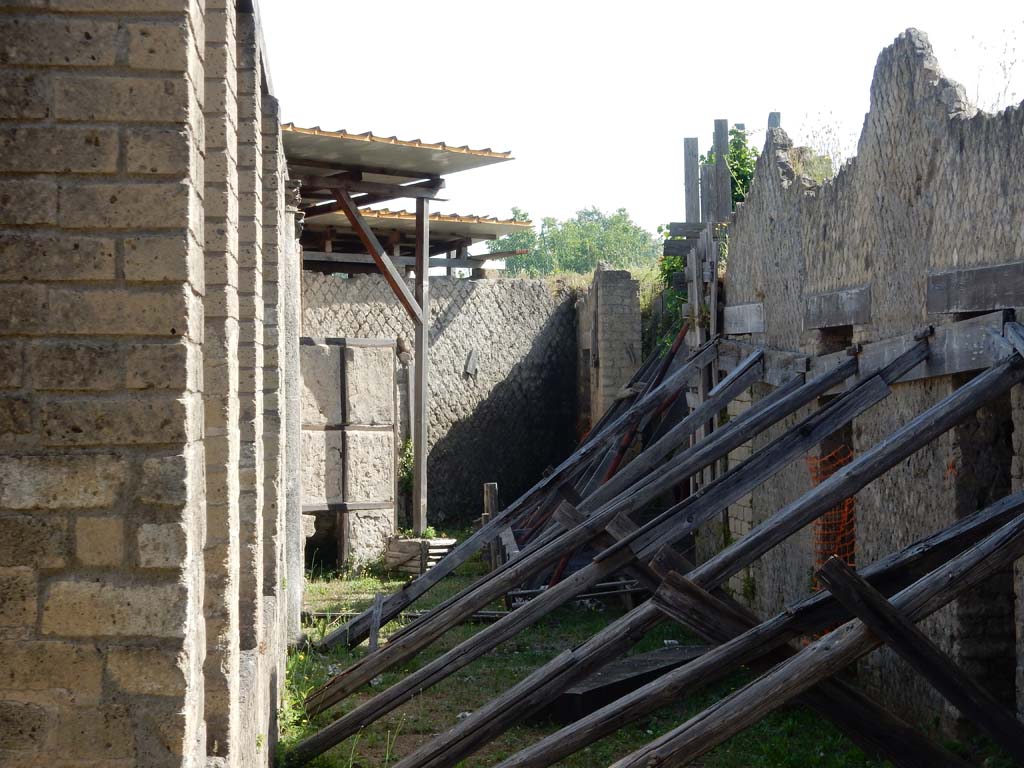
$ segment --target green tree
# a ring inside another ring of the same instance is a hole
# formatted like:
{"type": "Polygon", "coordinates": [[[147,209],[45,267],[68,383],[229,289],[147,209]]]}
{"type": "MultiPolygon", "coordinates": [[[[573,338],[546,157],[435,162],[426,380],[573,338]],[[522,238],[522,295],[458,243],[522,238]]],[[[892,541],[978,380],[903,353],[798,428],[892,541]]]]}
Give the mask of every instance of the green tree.
{"type": "MultiPolygon", "coordinates": [[[[608,215],[594,207],[578,211],[575,217],[561,222],[548,216],[541,221],[539,229],[505,236],[488,243],[489,252],[493,253],[517,250],[528,250],[526,255],[508,257],[506,267],[510,274],[542,275],[557,272],[588,273],[602,261],[618,268],[653,265],[658,259],[661,241],[633,222],[625,208],[608,215]]],[[[513,217],[520,221],[528,220],[528,215],[519,208],[513,208],[513,217]]]]}
{"type": "MultiPolygon", "coordinates": [[[[752,181],[758,156],[758,151],[748,143],[746,131],[734,126],[729,130],[729,153],[727,157],[727,165],[730,171],[732,199],[734,203],[740,203],[744,201],[752,181]]],[[[714,163],[716,158],[712,148],[707,154],[700,157],[700,163],[714,163]]]]}

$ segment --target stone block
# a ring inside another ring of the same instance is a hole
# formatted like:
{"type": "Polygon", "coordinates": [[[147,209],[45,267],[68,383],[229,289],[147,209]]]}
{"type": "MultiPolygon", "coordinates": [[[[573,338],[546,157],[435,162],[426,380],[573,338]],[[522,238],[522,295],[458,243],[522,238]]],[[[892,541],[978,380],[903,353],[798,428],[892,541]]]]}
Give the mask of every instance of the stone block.
{"type": "Polygon", "coordinates": [[[135,500],[143,503],[179,507],[187,503],[189,496],[189,476],[190,470],[188,457],[183,454],[147,458],[142,465],[142,471],[135,500]]]}
{"type": "Polygon", "coordinates": [[[43,72],[28,72],[11,70],[0,73],[0,119],[20,119],[29,120],[46,118],[50,111],[50,96],[49,79],[43,72]]]}
{"type": "Polygon", "coordinates": [[[44,742],[51,724],[50,714],[44,707],[28,702],[0,700],[0,751],[25,751],[38,749],[44,742]]]}
{"type": "Polygon", "coordinates": [[[51,225],[57,224],[57,209],[58,189],[55,182],[48,180],[13,178],[2,178],[0,182],[0,225],[7,226],[51,225]]]}
{"type": "Polygon", "coordinates": [[[64,517],[49,512],[41,514],[30,515],[18,514],[0,516],[0,562],[7,565],[24,566],[39,568],[58,568],[65,565],[68,550],[67,531],[67,522],[64,517]]]}
{"type": "Polygon", "coordinates": [[[114,65],[117,47],[116,38],[118,27],[116,21],[51,16],[8,15],[0,18],[0,38],[5,41],[4,49],[0,57],[0,64],[6,67],[22,65],[33,66],[109,67],[114,65]]]}
{"type": "Polygon", "coordinates": [[[108,582],[67,580],[51,584],[43,606],[41,627],[43,635],[59,635],[69,637],[99,636],[104,637],[136,636],[166,638],[180,638],[184,636],[188,611],[188,593],[186,585],[179,583],[164,583],[129,585],[120,585],[108,582]]]}
{"type": "Polygon", "coordinates": [[[166,78],[134,78],[121,75],[107,76],[60,75],[54,78],[54,116],[61,121],[76,121],[126,123],[146,122],[187,123],[189,115],[190,85],[185,76],[166,78]]]}
{"type": "Polygon", "coordinates": [[[64,334],[159,336],[184,336],[187,332],[188,306],[183,288],[137,289],[129,291],[114,289],[81,290],[77,289],[53,289],[50,294],[50,326],[64,334]]]}
{"type": "Polygon", "coordinates": [[[87,566],[118,566],[124,561],[124,523],[120,517],[78,517],[75,524],[75,548],[77,560],[87,566]]]}
{"type": "Polygon", "coordinates": [[[0,398],[0,439],[7,436],[28,434],[32,432],[31,400],[27,397],[5,396],[0,398]]]}
{"type": "Polygon", "coordinates": [[[0,285],[0,333],[24,333],[29,334],[40,333],[46,326],[49,305],[47,287],[37,284],[16,284],[12,285],[0,285]]]}
{"type": "Polygon", "coordinates": [[[131,758],[135,755],[132,721],[127,707],[107,704],[100,706],[80,706],[63,709],[56,727],[56,748],[60,754],[73,755],[80,760],[114,760],[120,758],[131,758]]]}
{"type": "Polygon", "coordinates": [[[11,343],[5,342],[0,342],[0,388],[16,388],[21,386],[23,379],[22,344],[15,342],[11,343]]]}
{"type": "Polygon", "coordinates": [[[126,165],[129,173],[140,174],[182,175],[187,171],[194,159],[191,138],[187,132],[176,129],[147,129],[138,128],[127,130],[125,140],[126,165]]]}
{"type": "Polygon", "coordinates": [[[191,282],[197,285],[201,283],[196,272],[201,268],[203,259],[202,250],[184,234],[178,235],[159,235],[124,239],[126,281],[139,283],[154,282],[191,282]]]}
{"type": "Polygon", "coordinates": [[[135,345],[129,347],[126,354],[126,384],[129,389],[164,389],[180,387],[181,373],[187,369],[188,349],[182,342],[161,344],[135,345]]]}
{"type": "Polygon", "coordinates": [[[342,459],[344,444],[343,432],[335,430],[304,430],[302,434],[301,455],[302,489],[303,505],[320,504],[330,501],[338,502],[343,500],[343,464],[342,459]]]}
{"type": "Polygon", "coordinates": [[[189,224],[191,184],[175,181],[73,185],[63,186],[60,190],[60,225],[69,228],[138,229],[185,229],[189,224]]]}
{"type": "Polygon", "coordinates": [[[107,658],[107,670],[115,685],[125,693],[145,695],[179,697],[184,695],[186,691],[185,671],[181,666],[181,662],[177,653],[159,648],[136,648],[110,649],[107,658]]]}
{"type": "Polygon", "coordinates": [[[344,459],[345,500],[350,502],[393,501],[395,481],[394,472],[396,458],[395,454],[394,437],[392,431],[364,431],[346,428],[344,459]]]}
{"type": "Polygon", "coordinates": [[[388,539],[395,534],[393,509],[352,511],[344,514],[345,527],[345,564],[351,566],[358,566],[380,559],[386,551],[388,539]]]}
{"type": "Polygon", "coordinates": [[[102,692],[103,656],[93,643],[82,644],[48,640],[34,641],[0,642],[0,699],[4,690],[22,692],[31,691],[64,690],[72,692],[77,700],[98,699],[102,692]]]}
{"type": "Polygon", "coordinates": [[[188,428],[185,403],[178,398],[123,399],[68,399],[50,402],[42,406],[42,431],[45,443],[54,446],[119,445],[133,445],[183,443],[187,440],[188,428]]]}
{"type": "Polygon", "coordinates": [[[302,423],[306,425],[327,426],[339,426],[343,423],[342,402],[342,348],[336,345],[316,344],[301,344],[300,349],[300,368],[302,376],[301,406],[302,410],[302,423]]]}
{"type": "Polygon", "coordinates": [[[0,627],[28,627],[35,624],[38,587],[36,573],[33,569],[25,567],[0,567],[0,627]]]}
{"type": "Polygon", "coordinates": [[[118,387],[122,384],[121,353],[115,346],[68,342],[34,344],[29,347],[28,358],[33,388],[37,390],[110,390],[118,387]]]}
{"type": "Polygon", "coordinates": [[[74,173],[111,174],[117,171],[119,144],[116,128],[42,127],[32,127],[0,129],[0,172],[31,173],[74,173]]]}
{"type": "Polygon", "coordinates": [[[139,566],[143,568],[180,568],[185,565],[187,558],[187,534],[184,526],[176,523],[167,524],[144,524],[139,527],[137,534],[138,560],[139,566]]]}
{"type": "Polygon", "coordinates": [[[0,457],[0,508],[17,510],[34,509],[79,509],[108,507],[115,503],[128,477],[128,466],[122,459],[109,455],[94,454],[75,456],[18,456],[0,457]]]}
{"type": "Polygon", "coordinates": [[[370,425],[389,425],[394,423],[395,353],[391,347],[370,347],[348,346],[344,350],[345,364],[344,387],[345,420],[347,424],[370,425]]]}
{"type": "Polygon", "coordinates": [[[143,69],[177,71],[186,70],[188,63],[188,51],[190,47],[189,32],[187,25],[168,22],[126,23],[128,38],[128,66],[134,69],[143,69]]]}

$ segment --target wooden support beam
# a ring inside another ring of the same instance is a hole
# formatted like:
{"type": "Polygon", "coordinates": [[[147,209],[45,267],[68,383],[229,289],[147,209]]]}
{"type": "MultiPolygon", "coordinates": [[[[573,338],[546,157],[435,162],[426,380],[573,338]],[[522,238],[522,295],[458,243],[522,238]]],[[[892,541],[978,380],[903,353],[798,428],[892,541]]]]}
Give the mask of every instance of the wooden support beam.
{"type": "Polygon", "coordinates": [[[403,277],[398,271],[346,191],[338,188],[335,192],[338,202],[363,245],[372,257],[391,288],[417,326],[421,326],[426,319],[415,296],[410,292],[403,277]]]}
{"type": "Polygon", "coordinates": [[[972,720],[985,731],[1019,764],[1024,765],[1024,724],[990,693],[965,674],[916,625],[900,612],[882,595],[840,559],[833,556],[821,568],[818,575],[837,599],[869,629],[920,674],[965,716],[972,720]]]}
{"type": "Polygon", "coordinates": [[[413,528],[416,535],[422,535],[428,525],[427,455],[429,442],[429,392],[428,383],[429,361],[429,331],[430,321],[429,298],[429,240],[430,234],[429,201],[423,197],[416,200],[415,287],[415,299],[422,315],[415,326],[414,354],[416,365],[414,376],[414,415],[412,428],[413,448],[413,482],[412,505],[413,528]]]}
{"type": "MultiPolygon", "coordinates": [[[[752,628],[743,628],[742,633],[731,639],[723,635],[719,645],[688,667],[671,672],[515,754],[495,768],[546,768],[594,742],[717,679],[742,666],[751,664],[792,640],[819,633],[852,617],[828,591],[821,591],[752,628]]],[[[974,544],[1024,511],[1024,494],[1019,493],[958,521],[945,530],[921,540],[866,567],[861,573],[869,583],[889,594],[903,588],[974,544]]],[[[655,595],[655,601],[667,615],[684,624],[695,609],[687,604],[684,592],[673,589],[655,595]]],[[[919,748],[911,734],[894,739],[889,751],[906,747],[910,755],[928,753],[919,748]]],[[[666,548],[656,560],[663,554],[676,555],[674,551],[666,548]]],[[[728,629],[719,621],[717,627],[724,632],[728,629]]],[[[666,569],[683,567],[671,562],[666,569]]]]}
{"type": "Polygon", "coordinates": [[[711,219],[716,222],[724,222],[728,220],[733,211],[731,184],[731,174],[727,160],[729,153],[729,125],[727,119],[715,119],[714,124],[713,145],[715,156],[714,173],[715,181],[714,185],[715,191],[714,215],[711,219]]]}
{"type": "Polygon", "coordinates": [[[417,182],[413,184],[395,184],[367,181],[346,176],[317,176],[303,175],[298,178],[304,188],[315,190],[319,189],[331,191],[332,195],[335,190],[342,189],[350,194],[357,193],[377,195],[381,194],[399,197],[422,199],[427,198],[435,198],[445,185],[444,179],[440,179],[417,182]]]}
{"type": "MultiPolygon", "coordinates": [[[[826,635],[737,692],[721,700],[684,724],[614,764],[613,768],[640,768],[644,766],[684,766],[820,682],[832,676],[881,644],[881,640],[859,620],[853,620],[826,635]]],[[[1024,554],[1024,515],[1020,515],[977,544],[900,592],[891,602],[913,622],[920,621],[971,588],[975,587],[1007,567],[1024,554]]],[[[937,764],[922,757],[917,765],[925,768],[937,764]]],[[[948,759],[939,765],[965,765],[948,759]]]]}

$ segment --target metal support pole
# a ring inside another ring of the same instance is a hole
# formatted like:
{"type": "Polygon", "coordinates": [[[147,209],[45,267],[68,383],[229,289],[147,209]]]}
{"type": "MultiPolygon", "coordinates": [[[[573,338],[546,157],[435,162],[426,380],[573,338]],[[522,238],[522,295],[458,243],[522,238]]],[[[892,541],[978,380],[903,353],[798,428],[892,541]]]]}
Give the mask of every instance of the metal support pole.
{"type": "Polygon", "coordinates": [[[427,458],[429,411],[428,372],[429,310],[429,200],[420,197],[416,203],[415,284],[415,298],[420,310],[420,319],[415,325],[414,415],[412,428],[414,457],[412,512],[414,532],[419,535],[427,529],[427,458]]]}

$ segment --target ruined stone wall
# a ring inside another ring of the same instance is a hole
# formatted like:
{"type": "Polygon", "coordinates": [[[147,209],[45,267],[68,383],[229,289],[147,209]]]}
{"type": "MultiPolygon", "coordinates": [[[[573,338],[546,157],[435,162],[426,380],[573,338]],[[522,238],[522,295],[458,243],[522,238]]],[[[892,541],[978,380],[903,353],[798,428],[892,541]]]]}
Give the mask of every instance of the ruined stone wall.
{"type": "MultiPolygon", "coordinates": [[[[910,30],[880,54],[871,89],[871,103],[855,158],[831,181],[819,187],[794,173],[789,154],[791,143],[782,130],[770,130],[752,188],[731,229],[726,287],[728,303],[764,302],[766,332],[752,337],[774,347],[817,353],[821,335],[802,326],[807,296],[866,285],[870,291],[870,321],[847,328],[851,342],[870,342],[905,334],[924,325],[950,322],[957,318],[926,313],[926,276],[930,270],[1018,261],[1024,258],[1024,235],[1018,224],[1024,216],[1024,108],[1010,109],[996,115],[982,114],[965,101],[961,87],[942,77],[924,35],[910,30]]],[[[992,487],[1008,490],[1011,468],[1015,487],[1020,485],[1019,445],[1022,414],[1017,393],[1012,401],[945,435],[861,491],[856,498],[858,563],[866,564],[987,504],[992,487]]],[[[967,597],[924,624],[928,632],[994,689],[1007,696],[1006,686],[994,681],[1007,670],[1011,594],[1007,577],[980,596],[967,597]],[[972,599],[988,605],[983,621],[970,617],[972,599]]],[[[858,454],[956,388],[963,380],[950,376],[896,385],[892,395],[853,423],[852,448],[858,454]]],[[[766,613],[807,594],[812,557],[809,537],[808,532],[765,556],[755,570],[758,606],[766,613]]],[[[862,667],[862,675],[892,706],[916,716],[952,715],[929,687],[885,651],[872,655],[862,667]]],[[[753,493],[753,521],[761,521],[811,486],[807,470],[801,461],[753,493]]],[[[779,431],[756,440],[756,449],[779,431]]]]}
{"type": "Polygon", "coordinates": [[[278,577],[286,570],[287,529],[282,489],[289,435],[277,338],[260,358],[266,332],[282,322],[281,294],[290,295],[293,326],[298,294],[298,255],[283,199],[279,136],[252,15],[223,0],[52,0],[0,5],[0,65],[0,343],[0,764],[16,766],[269,766],[289,620],[278,577]],[[272,163],[266,172],[258,160],[265,141],[272,163]],[[269,264],[271,290],[261,287],[269,264]]]}
{"type": "MultiPolygon", "coordinates": [[[[466,524],[482,512],[482,483],[497,481],[503,500],[510,501],[534,483],[546,466],[556,464],[572,450],[574,428],[576,372],[575,319],[571,297],[552,295],[544,281],[511,279],[473,280],[431,277],[430,329],[429,523],[443,525],[466,524]]],[[[342,277],[305,272],[303,276],[303,336],[396,339],[399,351],[412,349],[413,325],[381,276],[342,277]]],[[[399,367],[400,388],[405,376],[399,367]]]]}

